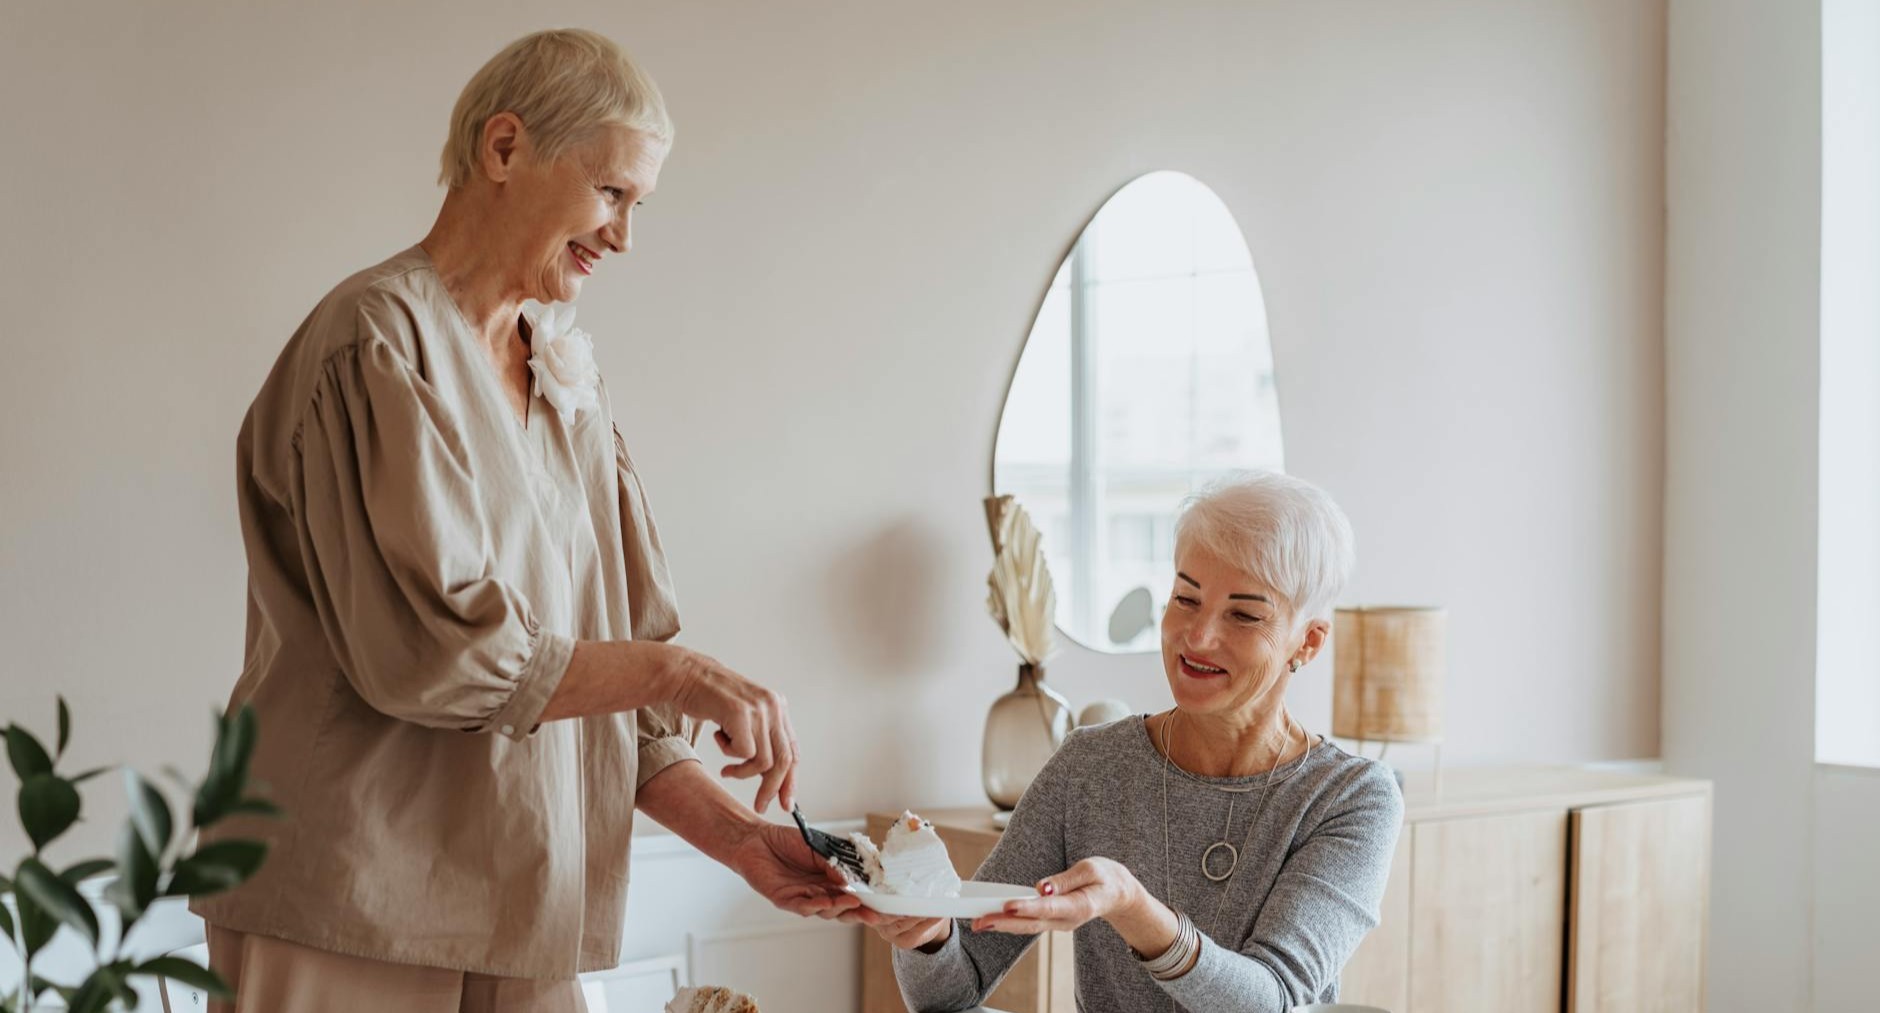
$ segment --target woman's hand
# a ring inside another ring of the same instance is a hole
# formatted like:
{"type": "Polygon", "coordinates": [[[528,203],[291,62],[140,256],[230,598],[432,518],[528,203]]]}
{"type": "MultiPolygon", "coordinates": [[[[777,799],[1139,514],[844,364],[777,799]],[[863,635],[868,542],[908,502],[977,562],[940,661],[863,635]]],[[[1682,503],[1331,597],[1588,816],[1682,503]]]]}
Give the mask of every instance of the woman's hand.
{"type": "Polygon", "coordinates": [[[796,830],[765,823],[743,840],[727,864],[757,892],[779,908],[801,916],[813,916],[850,922],[867,920],[857,897],[846,890],[846,880],[822,858],[809,849],[796,830]]]}
{"type": "Polygon", "coordinates": [[[717,724],[714,738],[725,757],[744,761],[723,768],[721,775],[739,778],[762,776],[753,807],[759,813],[765,812],[771,801],[780,799],[786,810],[795,804],[795,771],[798,760],[797,740],[788,715],[787,703],[781,695],[742,676],[708,656],[678,647],[677,665],[671,700],[684,714],[717,724]]]}
{"type": "Polygon", "coordinates": [[[1002,912],[976,919],[972,927],[975,932],[991,931],[1018,934],[1036,934],[1051,931],[1071,931],[1096,918],[1111,920],[1137,913],[1146,894],[1133,874],[1125,865],[1106,858],[1089,858],[1079,862],[1064,872],[1040,881],[1037,885],[1040,897],[1008,902],[1002,912]]]}
{"type": "Polygon", "coordinates": [[[935,943],[944,943],[951,935],[952,919],[936,918],[897,918],[877,916],[871,925],[875,932],[895,947],[902,949],[913,949],[931,946],[935,943]]]}

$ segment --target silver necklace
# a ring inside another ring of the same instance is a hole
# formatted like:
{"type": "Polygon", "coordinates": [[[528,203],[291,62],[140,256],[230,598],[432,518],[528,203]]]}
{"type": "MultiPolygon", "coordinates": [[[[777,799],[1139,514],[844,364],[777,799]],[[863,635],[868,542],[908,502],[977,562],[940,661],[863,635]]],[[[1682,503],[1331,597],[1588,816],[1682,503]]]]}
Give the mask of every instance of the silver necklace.
{"type": "MultiPolygon", "coordinates": [[[[1209,932],[1210,937],[1219,934],[1220,920],[1241,853],[1250,846],[1253,832],[1263,811],[1268,790],[1275,781],[1282,783],[1297,774],[1303,767],[1316,745],[1308,736],[1306,749],[1291,771],[1283,777],[1277,777],[1278,764],[1262,783],[1260,796],[1241,846],[1237,848],[1229,841],[1234,807],[1238,795],[1253,790],[1249,788],[1229,788],[1213,785],[1208,786],[1231,795],[1227,825],[1220,840],[1204,850],[1200,864],[1204,878],[1223,885],[1209,932]],[[1211,858],[1219,849],[1225,849],[1229,857],[1228,869],[1217,877],[1212,870],[1211,858]]],[[[1164,760],[1161,784],[1164,832],[1165,898],[1173,905],[1171,849],[1167,785],[1171,761],[1170,745],[1172,725],[1179,708],[1171,711],[1162,729],[1161,741],[1164,760]]]]}

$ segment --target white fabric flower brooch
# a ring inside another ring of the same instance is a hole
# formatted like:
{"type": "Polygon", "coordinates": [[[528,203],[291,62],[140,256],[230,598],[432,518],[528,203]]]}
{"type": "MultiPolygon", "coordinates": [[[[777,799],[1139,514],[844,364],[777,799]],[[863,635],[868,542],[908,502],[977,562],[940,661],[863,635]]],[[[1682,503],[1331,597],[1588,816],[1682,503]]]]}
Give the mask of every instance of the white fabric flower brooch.
{"type": "Polygon", "coordinates": [[[588,333],[574,326],[575,308],[572,303],[541,304],[532,300],[525,303],[524,312],[531,324],[531,358],[527,361],[533,375],[533,394],[544,398],[560,415],[565,425],[572,426],[581,412],[598,410],[600,374],[593,357],[593,342],[588,333]]]}

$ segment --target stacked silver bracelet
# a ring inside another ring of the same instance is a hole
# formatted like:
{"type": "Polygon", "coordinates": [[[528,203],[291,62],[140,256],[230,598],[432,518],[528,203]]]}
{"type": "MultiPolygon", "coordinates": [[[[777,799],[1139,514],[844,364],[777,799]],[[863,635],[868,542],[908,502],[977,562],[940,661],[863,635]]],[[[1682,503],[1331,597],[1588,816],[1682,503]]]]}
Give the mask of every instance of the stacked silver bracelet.
{"type": "Polygon", "coordinates": [[[1179,913],[1180,921],[1177,937],[1165,952],[1155,958],[1138,958],[1141,964],[1153,978],[1159,981],[1168,981],[1182,976],[1201,947],[1199,930],[1186,913],[1179,913]]]}

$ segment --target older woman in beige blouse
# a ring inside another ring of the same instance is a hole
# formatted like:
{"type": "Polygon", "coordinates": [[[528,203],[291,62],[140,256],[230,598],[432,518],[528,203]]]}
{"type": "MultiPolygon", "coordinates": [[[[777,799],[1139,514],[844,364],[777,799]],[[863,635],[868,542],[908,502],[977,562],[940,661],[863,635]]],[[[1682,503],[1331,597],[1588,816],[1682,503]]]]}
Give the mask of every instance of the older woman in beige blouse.
{"type": "Polygon", "coordinates": [[[673,133],[656,87],[612,43],[588,31],[553,31],[518,39],[477,72],[457,102],[442,163],[448,192],[434,226],[419,244],[344,281],[321,301],[287,344],[247,415],[238,440],[238,503],[250,571],[245,666],[232,698],[255,706],[261,731],[252,766],[287,814],[283,821],[238,820],[224,832],[270,839],[271,856],[250,883],[191,905],[207,921],[212,963],[236,988],[235,1011],[558,1011],[583,1009],[576,974],[617,964],[623,927],[633,815],[640,809],[731,869],[778,906],[801,914],[855,919],[855,901],[795,835],[759,817],[771,802],[792,803],[797,747],[783,698],[701,654],[667,643],[680,629],[659,540],[639,477],[613,421],[606,390],[575,348],[542,347],[561,323],[524,303],[567,304],[630,248],[632,210],[653,192],[673,133]],[[752,812],[694,762],[694,719],[713,724],[731,776],[761,778],[752,812]],[[554,406],[532,391],[531,359],[560,395],[554,406]]]}

